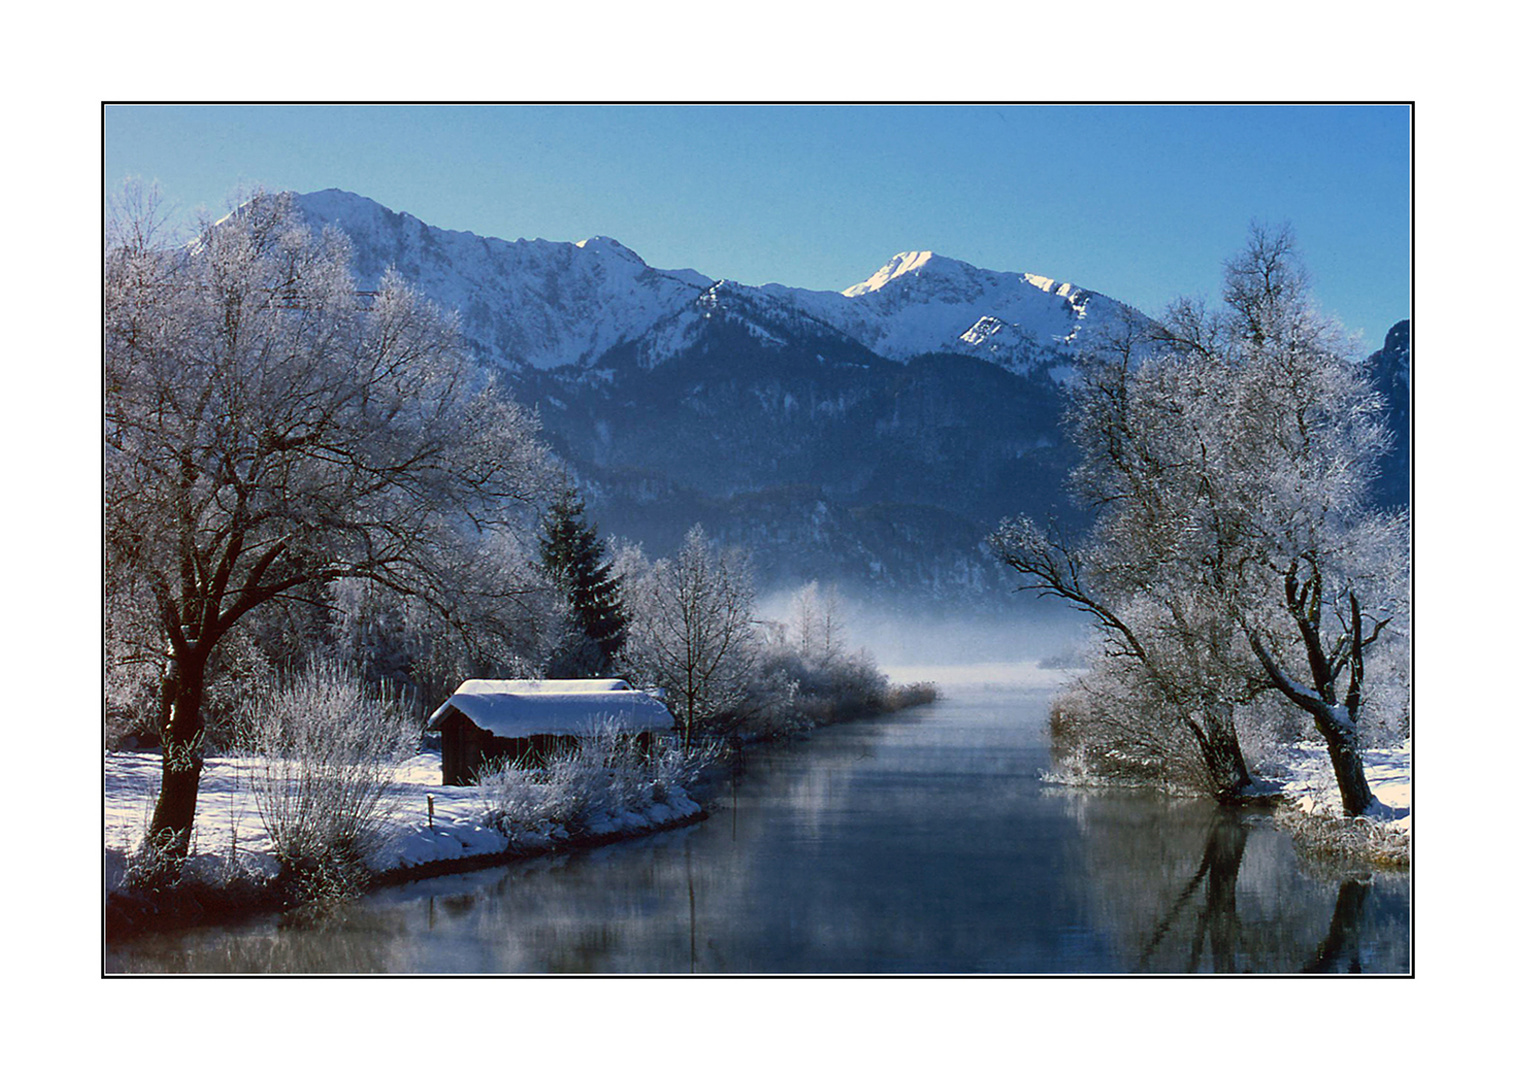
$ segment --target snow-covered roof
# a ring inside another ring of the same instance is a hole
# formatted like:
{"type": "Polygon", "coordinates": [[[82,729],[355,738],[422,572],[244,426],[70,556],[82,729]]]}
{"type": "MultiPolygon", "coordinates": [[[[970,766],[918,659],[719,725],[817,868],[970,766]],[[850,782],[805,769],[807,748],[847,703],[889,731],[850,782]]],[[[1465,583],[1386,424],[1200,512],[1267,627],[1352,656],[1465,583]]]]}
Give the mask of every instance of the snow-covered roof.
{"type": "Polygon", "coordinates": [[[464,682],[457,688],[456,693],[488,694],[493,693],[570,693],[624,691],[633,688],[623,679],[521,679],[505,680],[471,679],[464,682]]]}
{"type": "Polygon", "coordinates": [[[429,726],[435,729],[453,708],[482,729],[500,737],[521,738],[536,735],[584,735],[610,727],[632,732],[673,730],[675,722],[665,705],[648,691],[631,689],[623,680],[468,680],[431,716],[429,726]]]}

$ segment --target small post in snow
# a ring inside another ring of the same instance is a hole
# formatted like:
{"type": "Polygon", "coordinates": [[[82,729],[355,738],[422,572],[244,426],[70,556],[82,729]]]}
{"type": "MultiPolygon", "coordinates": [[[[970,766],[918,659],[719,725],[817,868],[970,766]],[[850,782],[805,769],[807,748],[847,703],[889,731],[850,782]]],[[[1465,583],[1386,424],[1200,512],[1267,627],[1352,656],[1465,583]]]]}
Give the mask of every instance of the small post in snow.
{"type": "Polygon", "coordinates": [[[429,829],[434,829],[433,820],[434,801],[432,795],[428,793],[427,797],[428,819],[428,825],[429,829]]]}

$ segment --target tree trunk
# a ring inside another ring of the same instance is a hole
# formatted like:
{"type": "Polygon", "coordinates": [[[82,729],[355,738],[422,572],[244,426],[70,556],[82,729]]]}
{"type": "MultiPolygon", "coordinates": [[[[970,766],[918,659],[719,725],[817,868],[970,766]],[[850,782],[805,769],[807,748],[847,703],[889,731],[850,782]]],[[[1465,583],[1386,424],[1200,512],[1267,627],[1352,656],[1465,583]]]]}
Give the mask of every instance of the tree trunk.
{"type": "Polygon", "coordinates": [[[1349,817],[1359,817],[1373,805],[1375,800],[1367,782],[1357,744],[1356,733],[1345,733],[1335,724],[1325,722],[1318,717],[1316,721],[1317,729],[1325,738],[1343,803],[1344,814],[1349,817]]]}
{"type": "Polygon", "coordinates": [[[191,830],[194,823],[200,777],[203,765],[203,719],[201,710],[204,694],[205,658],[193,652],[176,660],[165,685],[165,696],[170,702],[162,733],[163,772],[160,792],[148,834],[149,842],[162,853],[181,858],[187,854],[191,830]]]}
{"type": "Polygon", "coordinates": [[[1211,787],[1212,794],[1223,804],[1238,801],[1251,780],[1240,745],[1230,709],[1206,708],[1203,725],[1192,724],[1211,787]]]}

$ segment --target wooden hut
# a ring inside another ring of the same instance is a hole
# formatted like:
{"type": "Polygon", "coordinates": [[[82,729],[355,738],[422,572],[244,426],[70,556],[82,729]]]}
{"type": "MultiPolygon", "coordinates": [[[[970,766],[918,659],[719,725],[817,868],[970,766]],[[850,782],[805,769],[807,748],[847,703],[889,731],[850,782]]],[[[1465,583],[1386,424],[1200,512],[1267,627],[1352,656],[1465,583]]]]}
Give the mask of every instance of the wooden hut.
{"type": "Polygon", "coordinates": [[[655,734],[672,731],[676,723],[664,704],[653,692],[632,689],[624,680],[587,679],[579,680],[468,680],[431,716],[428,727],[441,733],[443,785],[477,784],[477,775],[485,762],[502,759],[530,765],[539,764],[554,751],[576,745],[584,736],[611,728],[635,738],[646,748],[655,734]]]}

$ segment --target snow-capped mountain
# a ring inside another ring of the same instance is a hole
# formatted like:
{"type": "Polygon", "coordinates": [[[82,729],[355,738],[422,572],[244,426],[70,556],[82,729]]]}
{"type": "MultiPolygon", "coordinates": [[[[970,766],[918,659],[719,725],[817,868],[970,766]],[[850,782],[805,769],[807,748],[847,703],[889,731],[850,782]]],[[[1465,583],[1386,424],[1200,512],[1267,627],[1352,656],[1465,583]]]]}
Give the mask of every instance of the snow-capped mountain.
{"type": "Polygon", "coordinates": [[[508,241],[437,228],[357,195],[333,190],[295,197],[309,225],[338,227],[349,236],[361,285],[372,286],[392,266],[439,305],[459,311],[464,335],[480,359],[500,371],[517,397],[539,411],[547,439],[577,477],[603,530],[643,542],[654,557],[673,549],[691,524],[751,549],[765,585],[784,586],[819,577],[877,599],[958,606],[1005,595],[1003,576],[978,543],[1003,513],[1044,512],[1058,500],[1070,457],[1059,428],[1058,381],[1067,374],[1074,349],[1117,319],[1140,316],[1113,300],[1045,277],[985,270],[929,252],[904,252],[849,290],[830,292],[717,280],[692,270],[658,270],[609,237],[578,242],[508,241]]]}
{"type": "Polygon", "coordinates": [[[986,270],[926,250],[899,253],[866,280],[838,293],[765,286],[770,295],[785,297],[803,310],[834,325],[884,357],[903,361],[927,353],[957,353],[982,357],[1023,375],[1044,369],[1060,380],[1068,377],[1071,353],[1090,339],[1128,318],[1143,318],[1132,309],[1098,293],[1037,275],[986,270]]]}
{"type": "Polygon", "coordinates": [[[1002,516],[1055,514],[1071,525],[1079,519],[1063,492],[1073,455],[1060,426],[1061,392],[1078,348],[1145,316],[1111,298],[1049,277],[983,269],[927,251],[902,252],[848,290],[833,292],[718,280],[693,270],[658,270],[614,239],[508,241],[437,228],[351,193],[331,190],[295,197],[308,223],[346,232],[362,285],[371,286],[392,266],[441,306],[459,311],[464,336],[482,362],[497,369],[515,396],[539,412],[545,437],[577,479],[603,532],[642,542],[654,558],[668,553],[697,521],[715,538],[749,547],[765,586],[788,587],[816,578],[913,614],[929,608],[1004,607],[1011,583],[980,542],[1002,516]]]}
{"type": "Polygon", "coordinates": [[[616,346],[632,345],[642,367],[666,362],[697,336],[700,324],[724,310],[727,318],[744,317],[754,335],[781,343],[799,332],[808,337],[847,339],[882,358],[905,361],[930,352],[979,356],[1019,374],[1042,372],[1065,379],[1073,350],[1114,323],[1138,313],[1098,293],[1036,275],[985,270],[930,252],[899,253],[865,281],[838,293],[770,284],[757,288],[688,271],[649,267],[637,254],[611,238],[598,237],[573,243],[532,240],[509,241],[432,227],[407,213],[396,213],[367,198],[333,189],[297,197],[297,204],[311,226],[335,225],[352,238],[359,277],[371,286],[391,265],[443,306],[460,312],[465,333],[483,360],[508,370],[594,365],[616,346]]]}
{"type": "MultiPolygon", "coordinates": [[[[350,237],[358,277],[370,287],[392,266],[438,304],[459,311],[464,335],[480,359],[500,371],[516,396],[539,411],[545,435],[577,477],[603,530],[644,543],[653,557],[668,553],[696,521],[717,538],[749,547],[765,585],[786,587],[814,578],[905,607],[1004,605],[1009,583],[979,542],[1003,515],[1078,517],[1063,496],[1063,479],[1074,458],[1060,428],[1061,394],[1077,349],[1144,316],[1116,300],[1052,277],[984,269],[928,251],[905,251],[841,293],[714,279],[694,270],[655,269],[615,239],[598,237],[578,242],[509,241],[437,228],[357,195],[330,190],[295,197],[309,224],[337,226],[350,237]]],[[[1396,327],[1380,356],[1387,396],[1404,395],[1404,329],[1396,327]]]]}
{"type": "Polygon", "coordinates": [[[367,198],[333,189],[295,197],[298,207],[311,227],[336,226],[351,238],[359,280],[370,287],[392,266],[441,306],[460,312],[465,333],[483,360],[508,369],[523,367],[549,368],[592,361],[623,340],[641,335],[670,313],[689,306],[713,280],[691,271],[664,271],[648,267],[638,255],[611,238],[597,237],[573,243],[522,239],[514,242],[432,227],[407,213],[396,213],[367,198]]]}

